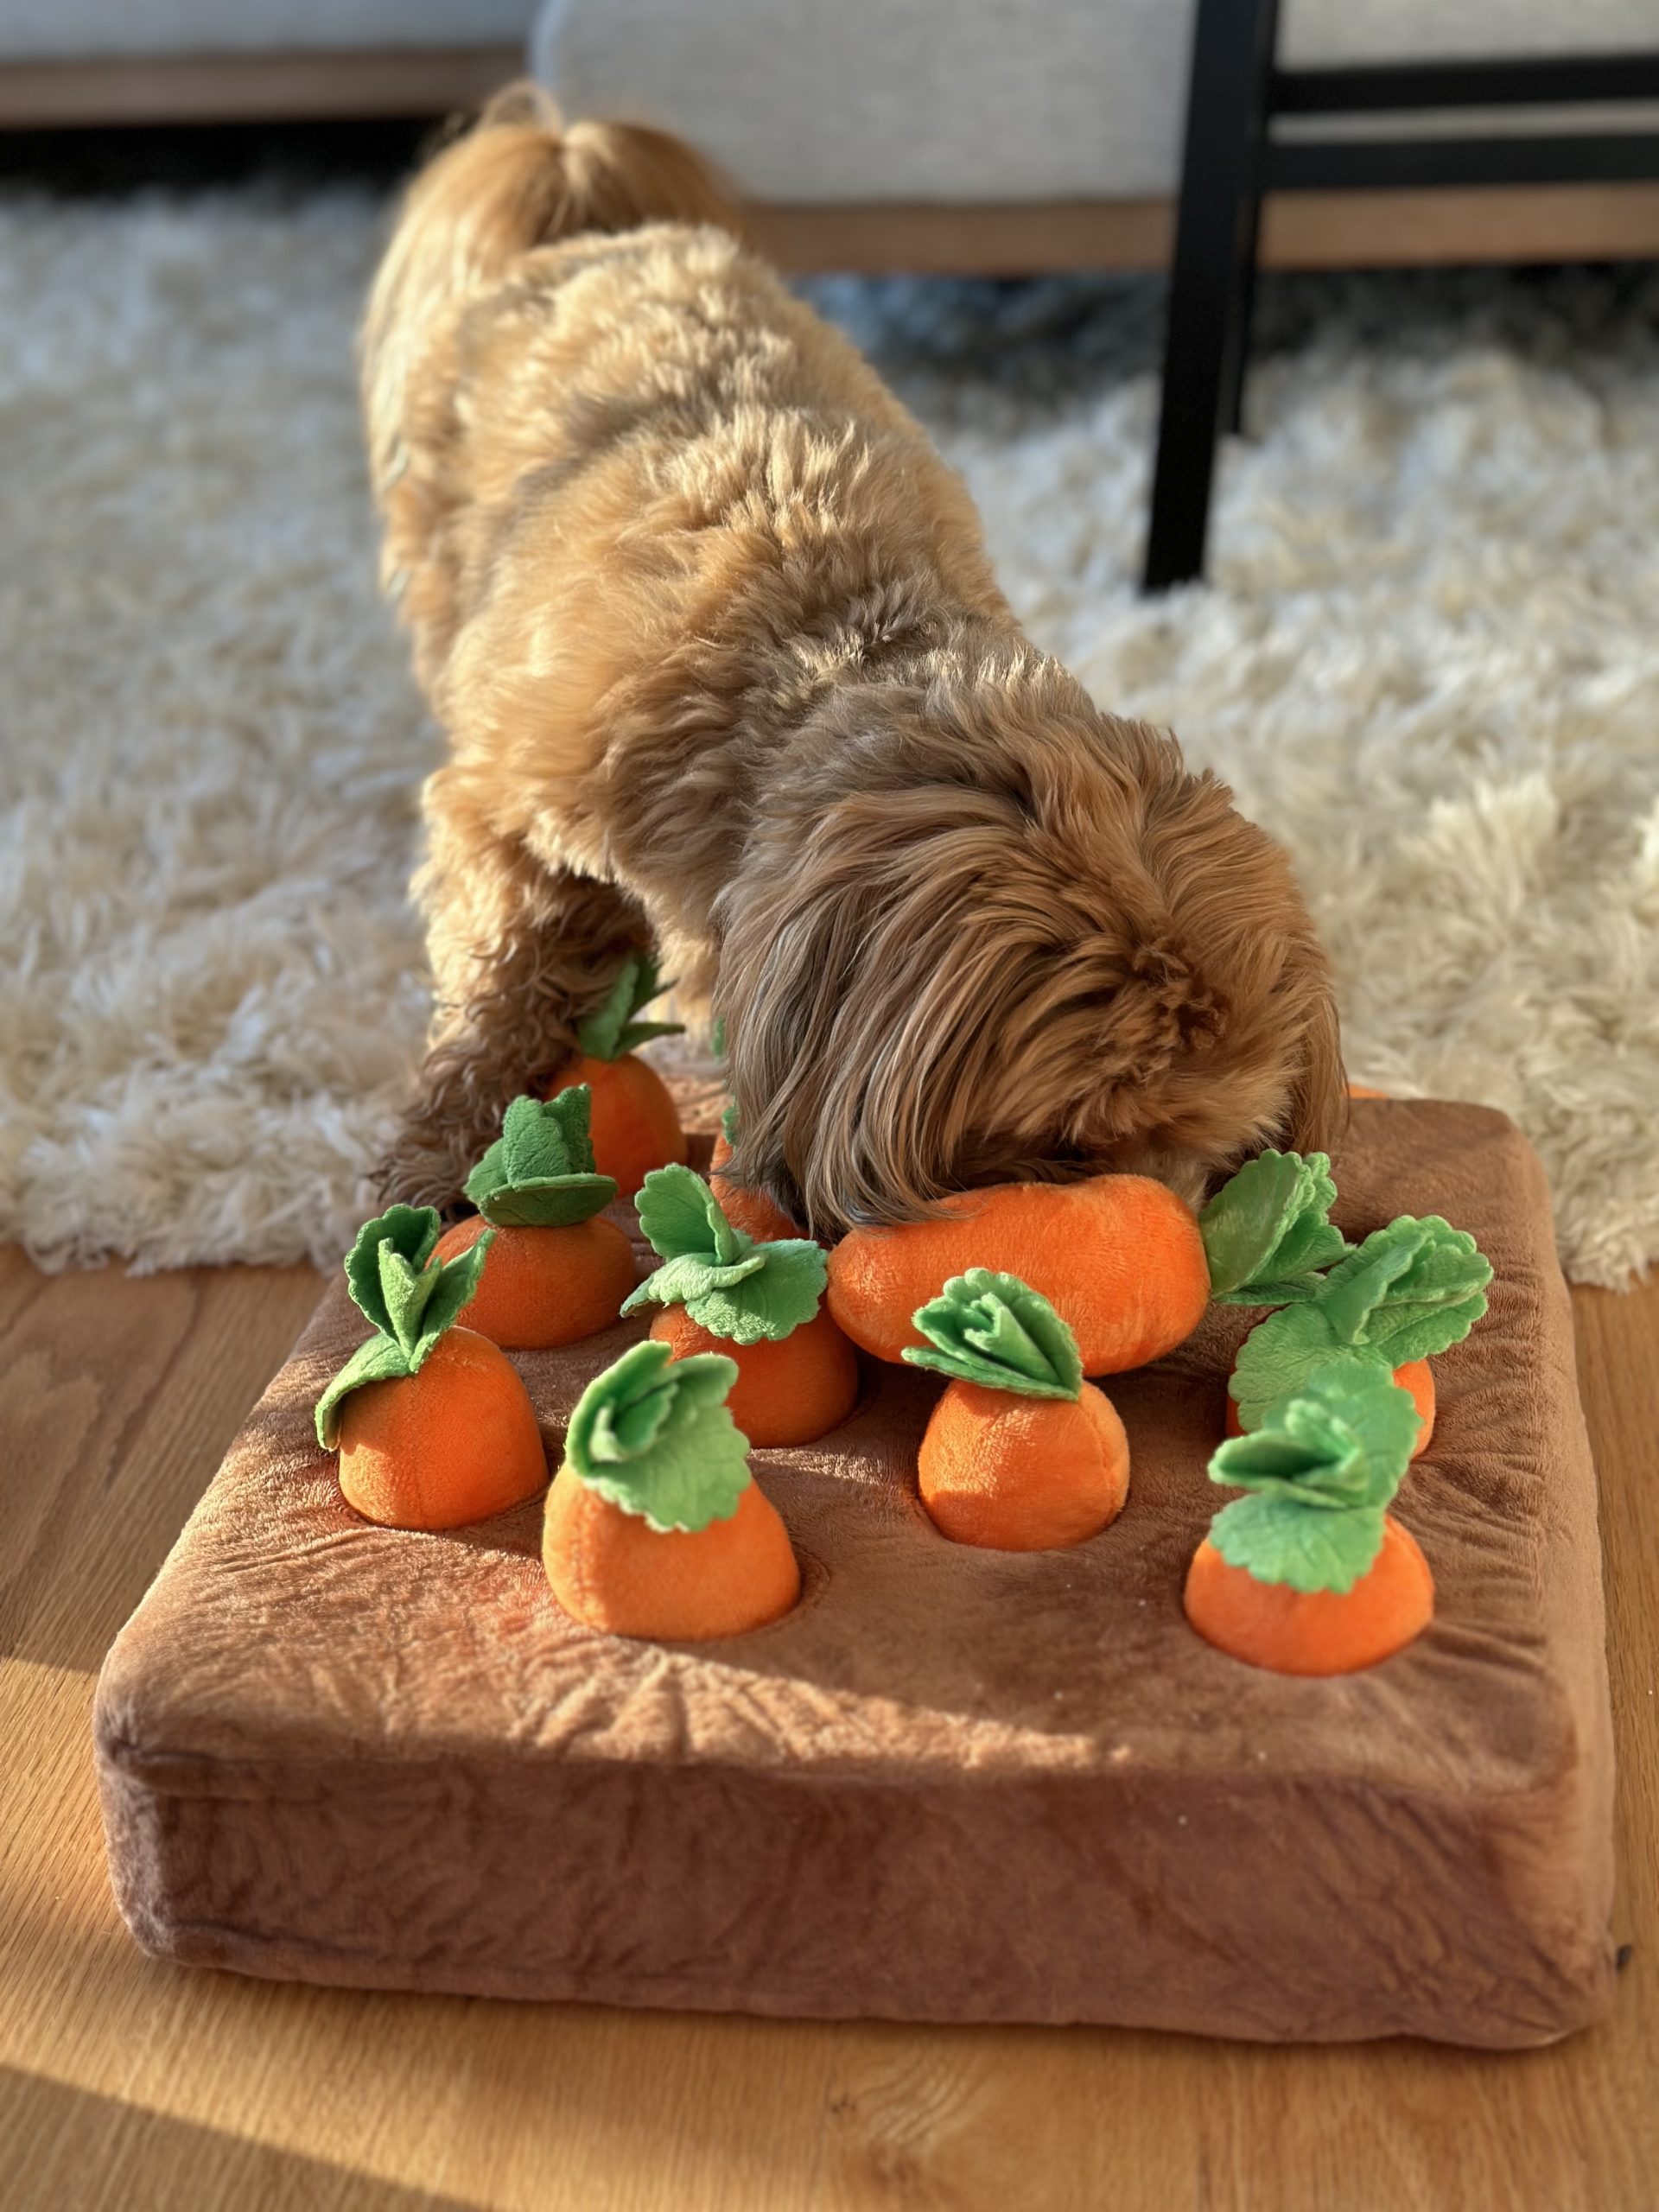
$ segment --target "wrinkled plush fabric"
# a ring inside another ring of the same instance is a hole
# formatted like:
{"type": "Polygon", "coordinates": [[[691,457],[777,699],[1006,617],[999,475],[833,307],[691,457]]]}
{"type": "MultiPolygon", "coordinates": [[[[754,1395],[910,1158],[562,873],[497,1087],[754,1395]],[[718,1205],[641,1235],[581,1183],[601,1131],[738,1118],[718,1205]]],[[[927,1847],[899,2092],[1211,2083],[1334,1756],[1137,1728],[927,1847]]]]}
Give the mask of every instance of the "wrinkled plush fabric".
{"type": "MultiPolygon", "coordinates": [[[[1438,1363],[1440,1425],[1396,1504],[1435,1573],[1439,1616],[1418,1643],[1368,1675],[1297,1681],[1233,1663],[1191,1634],[1179,1610],[1184,1569],[1218,1500],[1204,1465],[1223,1429],[1224,1373],[1252,1314],[1219,1308],[1170,1361],[1109,1383],[1132,1442],[1129,1502],[1111,1529],[1073,1551],[1012,1555],[950,1545],[930,1526],[915,1497],[915,1454],[938,1378],[872,1364],[854,1417],[819,1446],[754,1456],[758,1480],[787,1521],[804,1570],[802,1604],[755,1635],[697,1647],[620,1642],[574,1624],[552,1601],[537,1554],[540,1503],[443,1538],[375,1529],[353,1518],[311,1433],[310,1402],[362,1332],[341,1288],[330,1291],[105,1666],[95,1722],[111,1867],[120,1906],[145,1948],[174,1959],[323,1982],[828,2017],[1109,2022],[1295,2041],[1408,2033],[1496,2048],[1544,2043],[1601,2014],[1611,1997],[1611,1752],[1594,1485],[1542,1172],[1513,1126],[1485,1109],[1406,1102],[1360,1105],[1337,1165],[1344,1228],[1359,1235],[1399,1211],[1439,1211],[1474,1231],[1497,1269],[1489,1317],[1438,1363]]],[[[518,1357],[556,1465],[563,1422],[584,1380],[636,1333],[626,1324],[583,1346],[518,1357]]]]}

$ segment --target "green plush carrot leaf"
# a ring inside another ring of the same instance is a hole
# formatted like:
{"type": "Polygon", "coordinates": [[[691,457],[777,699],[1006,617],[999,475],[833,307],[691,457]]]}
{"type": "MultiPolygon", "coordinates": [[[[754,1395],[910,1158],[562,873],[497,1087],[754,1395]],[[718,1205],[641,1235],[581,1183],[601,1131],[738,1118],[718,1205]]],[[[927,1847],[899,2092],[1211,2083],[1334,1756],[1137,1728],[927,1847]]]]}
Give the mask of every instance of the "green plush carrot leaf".
{"type": "Polygon", "coordinates": [[[326,1388],[315,1406],[315,1429],[319,1444],[323,1450],[333,1450],[338,1443],[340,1405],[349,1394],[369,1382],[404,1378],[410,1371],[406,1355],[394,1338],[378,1333],[362,1344],[326,1388]]]}
{"type": "Polygon", "coordinates": [[[1469,1233],[1455,1230],[1440,1217],[1402,1217],[1372,1235],[1327,1276],[1320,1304],[1335,1338],[1344,1344],[1364,1344],[1382,1351],[1394,1366],[1441,1352],[1463,1338],[1486,1310],[1485,1290],[1493,1271],[1469,1233]]]}
{"type": "Polygon", "coordinates": [[[361,1227],[344,1263],[349,1295],[376,1330],[394,1333],[382,1286],[382,1253],[388,1250],[403,1255],[416,1270],[423,1268],[435,1247],[441,1230],[440,1217],[435,1209],[397,1204],[361,1227]]]}
{"type": "Polygon", "coordinates": [[[747,1440],[736,1427],[725,1401],[738,1373],[734,1361],[707,1352],[674,1361],[670,1346],[648,1339],[632,1347],[589,1383],[572,1413],[566,1440],[566,1460],[581,1479],[622,1510],[640,1516],[652,1529],[695,1531],[734,1514],[750,1479],[747,1440]]]}
{"type": "Polygon", "coordinates": [[[631,1022],[625,1026],[619,1038],[616,1051],[611,1057],[615,1058],[633,1051],[655,1039],[683,1033],[685,1024],[677,1021],[645,1020],[631,1022]]]}
{"type": "Polygon", "coordinates": [[[1373,1563],[1382,1541],[1384,1511],[1396,1492],[1416,1440],[1420,1423],[1409,1393],[1392,1382],[1387,1369],[1339,1361],[1314,1373],[1300,1390],[1268,1408],[1257,1431],[1224,1441],[1209,1462],[1210,1479],[1254,1493],[1222,1509],[1211,1524],[1211,1539],[1225,1560],[1264,1582],[1286,1584],[1300,1592],[1349,1590],[1373,1563]]]}
{"type": "Polygon", "coordinates": [[[635,1018],[645,1006],[671,986],[659,982],[655,956],[632,954],[624,960],[604,1001],[578,1026],[577,1037],[583,1054],[594,1059],[613,1060],[655,1037],[680,1033],[684,1025],[677,1022],[640,1021],[635,1018]]]}
{"type": "Polygon", "coordinates": [[[1387,1505],[1396,1490],[1416,1443],[1421,1422],[1409,1392],[1393,1382],[1389,1370],[1378,1364],[1358,1368],[1341,1360],[1315,1372],[1298,1391],[1269,1406],[1256,1430],[1224,1441],[1209,1462],[1211,1480],[1291,1499],[1313,1510],[1387,1505]]]}
{"type": "Polygon", "coordinates": [[[796,1239],[753,1244],[741,1260],[723,1268],[691,1255],[677,1255],[636,1287],[620,1309],[626,1314],[647,1304],[684,1306],[691,1319],[713,1334],[741,1345],[781,1339],[815,1317],[827,1281],[827,1265],[823,1249],[812,1240],[796,1239]]]}
{"type": "Polygon", "coordinates": [[[734,1150],[738,1143],[739,1117],[736,1103],[733,1100],[723,1109],[721,1116],[721,1131],[728,1147],[734,1150]]]}
{"type": "Polygon", "coordinates": [[[363,1225],[345,1262],[349,1294],[377,1331],[327,1387],[316,1406],[316,1433],[324,1449],[332,1449],[338,1439],[338,1406],[347,1394],[370,1382],[408,1376],[418,1373],[442,1336],[453,1325],[475,1293],[494,1231],[487,1230],[466,1253],[443,1262],[432,1259],[441,1225],[435,1210],[399,1205],[363,1225]]]}
{"type": "Polygon", "coordinates": [[[904,1360],[982,1386],[1025,1395],[1076,1400],[1083,1382],[1082,1363],[1073,1332],[1048,1301],[1016,1276],[975,1268],[948,1281],[939,1296],[916,1310],[912,1324],[927,1340],[925,1346],[904,1348],[904,1360]]]}
{"type": "Polygon", "coordinates": [[[717,1292],[727,1291],[760,1274],[766,1263],[764,1252],[757,1248],[738,1261],[723,1266],[707,1255],[677,1255],[634,1288],[622,1306],[621,1312],[627,1314],[646,1305],[688,1305],[707,1299],[717,1292]]]}
{"type": "Polygon", "coordinates": [[[1258,1581],[1283,1584],[1302,1593],[1325,1590],[1345,1594],[1373,1565],[1384,1539],[1384,1515],[1381,1509],[1359,1509],[1321,1515],[1278,1498],[1252,1496],[1235,1501],[1220,1510],[1211,1524],[1210,1540],[1229,1565],[1243,1568],[1258,1581]]]}
{"type": "Polygon", "coordinates": [[[589,1218],[613,1199],[618,1190],[614,1179],[598,1173],[590,1137],[591,1090],[586,1084],[571,1086],[547,1101],[527,1095],[513,1100],[505,1111],[502,1135],[492,1145],[466,1180],[466,1194],[490,1223],[498,1227],[567,1226],[589,1218]]]}
{"type": "Polygon", "coordinates": [[[809,1239],[787,1239],[758,1243],[730,1224],[709,1185],[683,1166],[669,1166],[648,1173],[637,1204],[641,1228],[664,1264],[634,1289],[620,1310],[626,1314],[646,1304],[683,1305],[693,1319],[712,1333],[742,1345],[782,1338],[815,1316],[828,1279],[823,1249],[809,1239]]]}
{"type": "Polygon", "coordinates": [[[788,1239],[757,1243],[749,1257],[761,1261],[759,1269],[732,1282],[715,1286],[703,1294],[672,1302],[683,1302],[692,1319],[714,1334],[743,1346],[763,1341],[779,1341],[816,1317],[827,1281],[826,1256],[822,1247],[809,1239],[788,1239]]]}
{"type": "Polygon", "coordinates": [[[1356,1371],[1376,1368],[1387,1371],[1443,1351],[1462,1338],[1486,1310],[1485,1289],[1492,1270],[1467,1233],[1453,1230],[1440,1217],[1402,1217],[1374,1234],[1330,1271],[1315,1298],[1271,1314],[1250,1335],[1240,1351],[1230,1389],[1244,1429],[1255,1429],[1273,1402],[1298,1390],[1315,1370],[1338,1362],[1356,1371]]]}
{"type": "Polygon", "coordinates": [[[1229,1386],[1243,1430],[1255,1431],[1273,1403],[1300,1390],[1311,1374],[1338,1363],[1356,1373],[1375,1372],[1389,1376],[1393,1363],[1381,1352],[1368,1346],[1344,1346],[1335,1338],[1316,1302],[1285,1307],[1258,1326],[1242,1345],[1229,1386]]]}
{"type": "Polygon", "coordinates": [[[723,1267],[740,1262],[749,1250],[753,1241],[730,1224],[709,1185],[690,1168],[677,1164],[652,1170],[647,1173],[636,1202],[640,1229],[659,1257],[668,1262],[684,1256],[694,1256],[723,1267]]]}
{"type": "Polygon", "coordinates": [[[440,1337],[455,1323],[475,1294],[494,1233],[486,1230],[467,1251],[446,1261],[429,1264],[416,1281],[403,1307],[406,1318],[399,1337],[410,1357],[411,1372],[417,1372],[440,1337]]]}
{"type": "Polygon", "coordinates": [[[391,1335],[407,1351],[419,1338],[429,1299],[436,1287],[435,1276],[430,1281],[402,1254],[383,1243],[378,1255],[382,1295],[390,1319],[391,1335]]]}
{"type": "Polygon", "coordinates": [[[1309,1300],[1319,1293],[1325,1271],[1352,1249],[1327,1216],[1337,1194],[1327,1155],[1319,1152],[1305,1155],[1268,1150],[1238,1170],[1199,1212],[1199,1224],[1208,1262],[1213,1300],[1226,1304],[1281,1305],[1309,1300]]]}
{"type": "Polygon", "coordinates": [[[716,1015],[710,1025],[709,1041],[711,1054],[717,1059],[723,1061],[728,1057],[726,1021],[723,1015],[716,1015]]]}

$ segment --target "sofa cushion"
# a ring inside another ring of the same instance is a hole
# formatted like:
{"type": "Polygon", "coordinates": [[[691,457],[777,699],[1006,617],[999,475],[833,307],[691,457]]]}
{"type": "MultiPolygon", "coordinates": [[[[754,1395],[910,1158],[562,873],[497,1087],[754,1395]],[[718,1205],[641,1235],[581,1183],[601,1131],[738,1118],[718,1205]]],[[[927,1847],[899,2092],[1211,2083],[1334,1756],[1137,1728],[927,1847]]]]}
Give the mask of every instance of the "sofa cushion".
{"type": "MultiPolygon", "coordinates": [[[[546,0],[532,36],[532,65],[573,114],[625,114],[673,128],[716,160],[750,196],[766,203],[999,202],[1165,195],[1177,182],[1192,20],[1191,0],[546,0]]],[[[1298,63],[1637,48],[1656,43],[1652,0],[1587,0],[1565,17],[1554,0],[1471,0],[1452,11],[1440,0],[1393,0],[1387,9],[1356,9],[1349,0],[1287,0],[1284,56],[1298,63]]]]}
{"type": "Polygon", "coordinates": [[[534,0],[147,0],[139,7],[126,0],[8,0],[0,11],[0,62],[108,60],[298,52],[489,47],[512,43],[525,35],[536,10],[534,0]]]}

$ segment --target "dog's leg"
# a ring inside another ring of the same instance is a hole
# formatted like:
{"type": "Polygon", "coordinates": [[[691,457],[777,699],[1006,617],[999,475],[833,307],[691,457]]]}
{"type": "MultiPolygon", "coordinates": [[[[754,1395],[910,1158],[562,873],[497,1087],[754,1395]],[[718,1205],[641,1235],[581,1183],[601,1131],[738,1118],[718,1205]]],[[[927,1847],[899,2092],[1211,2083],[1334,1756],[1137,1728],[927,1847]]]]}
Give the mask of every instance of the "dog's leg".
{"type": "Polygon", "coordinates": [[[469,799],[465,771],[453,765],[431,779],[426,793],[430,855],[416,885],[426,916],[436,999],[430,1042],[414,1101],[378,1179],[385,1198],[447,1208],[454,1203],[468,1170],[499,1132],[505,1107],[515,1096],[557,1071],[576,1051],[575,1024],[602,999],[621,958],[651,942],[641,907],[620,887],[540,862],[520,842],[490,830],[469,799]]]}

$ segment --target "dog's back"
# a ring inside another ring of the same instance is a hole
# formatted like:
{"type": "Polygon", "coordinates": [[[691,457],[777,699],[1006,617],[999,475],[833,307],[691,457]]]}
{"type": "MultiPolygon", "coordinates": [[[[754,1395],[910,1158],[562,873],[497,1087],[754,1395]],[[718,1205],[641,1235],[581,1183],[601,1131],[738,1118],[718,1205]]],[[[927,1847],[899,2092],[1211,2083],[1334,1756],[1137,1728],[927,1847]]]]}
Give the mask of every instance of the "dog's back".
{"type": "MultiPolygon", "coordinates": [[[[872,486],[882,566],[892,572],[896,520],[907,510],[924,526],[915,555],[977,609],[1002,607],[982,555],[978,517],[913,420],[848,343],[795,298],[742,245],[742,218],[702,159],[669,135],[627,124],[563,121],[548,95],[524,85],[498,96],[476,127],[442,151],[413,185],[371,295],[361,349],[372,473],[385,521],[381,572],[415,638],[417,670],[448,720],[454,712],[444,670],[458,635],[500,576],[503,539],[558,499],[560,541],[591,575],[588,549],[614,546],[620,520],[647,528],[648,505],[673,537],[695,509],[788,475],[792,445],[804,484],[815,455],[857,443],[856,467],[893,478],[890,499],[872,486]],[[930,478],[925,500],[914,496],[918,472],[930,478]]],[[[626,581],[611,576],[609,605],[626,607],[626,581]]],[[[536,569],[543,593],[558,586],[555,569],[536,569]]]]}
{"type": "Polygon", "coordinates": [[[657,220],[741,228],[734,210],[700,158],[668,135],[627,124],[580,122],[566,129],[552,100],[527,83],[498,94],[475,127],[449,144],[413,181],[376,279],[361,332],[361,372],[372,477],[385,522],[381,573],[414,630],[422,675],[429,681],[458,620],[462,561],[452,539],[454,522],[475,505],[487,459],[468,430],[479,410],[467,404],[467,358],[478,352],[476,323],[503,306],[503,286],[536,250],[559,241],[612,237],[657,220]]]}

